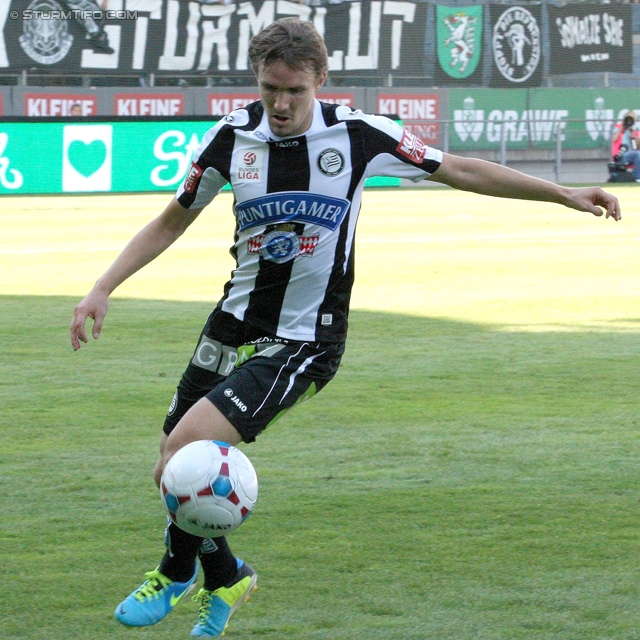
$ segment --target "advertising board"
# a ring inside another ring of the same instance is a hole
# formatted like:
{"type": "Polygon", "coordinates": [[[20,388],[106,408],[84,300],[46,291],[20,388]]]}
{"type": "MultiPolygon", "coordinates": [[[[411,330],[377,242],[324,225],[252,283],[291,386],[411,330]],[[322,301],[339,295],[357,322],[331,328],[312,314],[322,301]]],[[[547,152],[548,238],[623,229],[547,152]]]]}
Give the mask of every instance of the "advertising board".
{"type": "MultiPolygon", "coordinates": [[[[27,122],[5,122],[0,124],[0,194],[38,194],[175,191],[184,178],[194,152],[213,123],[210,119],[196,120],[165,119],[127,120],[117,121],[105,119],[59,119],[40,118],[27,122]]],[[[370,178],[366,186],[398,186],[401,180],[393,178],[370,178]]]]}

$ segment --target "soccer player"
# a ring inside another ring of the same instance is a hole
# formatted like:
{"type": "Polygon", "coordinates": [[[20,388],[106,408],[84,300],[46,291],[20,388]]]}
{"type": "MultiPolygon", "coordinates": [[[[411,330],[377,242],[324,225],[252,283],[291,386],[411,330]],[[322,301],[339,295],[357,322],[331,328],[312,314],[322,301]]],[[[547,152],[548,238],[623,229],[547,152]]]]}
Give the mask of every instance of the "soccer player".
{"type": "MultiPolygon", "coordinates": [[[[134,237],[75,310],[70,329],[74,351],[87,341],[86,318],[93,318],[93,337],[98,339],[107,311],[109,296],[120,284],[167,249],[187,228],[226,183],[232,184],[236,225],[232,252],[238,264],[207,321],[166,416],[154,480],[158,483],[167,460],[188,442],[204,439],[250,443],[286,410],[321,390],[334,376],[344,350],[350,294],[354,277],[354,238],[365,178],[377,175],[439,182],[459,189],[500,197],[550,202],[619,221],[620,207],[616,197],[596,187],[566,188],[493,163],[446,154],[432,148],[388,118],[317,101],[316,94],[327,78],[327,50],[313,24],[289,17],[274,22],[252,38],[248,54],[259,85],[260,100],[228,114],[206,134],[181,187],[164,211],[134,237]]],[[[256,582],[256,571],[233,555],[224,537],[202,540],[169,523],[165,537],[167,550],[158,567],[116,608],[115,617],[126,626],[143,626],[158,623],[189,590],[202,566],[205,584],[198,594],[202,605],[192,636],[214,639],[223,633],[233,612],[246,599],[256,582]]]]}

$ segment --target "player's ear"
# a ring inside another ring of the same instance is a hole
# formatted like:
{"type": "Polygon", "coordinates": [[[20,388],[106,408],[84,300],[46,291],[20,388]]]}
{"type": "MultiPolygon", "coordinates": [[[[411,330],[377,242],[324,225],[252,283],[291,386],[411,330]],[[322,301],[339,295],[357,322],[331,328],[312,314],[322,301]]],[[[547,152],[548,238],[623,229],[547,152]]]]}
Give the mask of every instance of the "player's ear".
{"type": "Polygon", "coordinates": [[[325,71],[317,78],[316,87],[316,91],[320,90],[326,81],[327,77],[327,71],[325,71]]]}

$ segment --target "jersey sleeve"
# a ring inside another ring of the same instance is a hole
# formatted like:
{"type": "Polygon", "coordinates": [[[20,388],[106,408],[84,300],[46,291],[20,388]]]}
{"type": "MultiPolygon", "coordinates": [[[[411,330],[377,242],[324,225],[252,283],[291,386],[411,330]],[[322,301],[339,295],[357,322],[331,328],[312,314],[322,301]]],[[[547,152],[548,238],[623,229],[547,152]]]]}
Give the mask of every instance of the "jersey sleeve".
{"type": "Polygon", "coordinates": [[[194,155],[184,181],[177,190],[176,197],[178,201],[184,208],[191,209],[203,208],[210,203],[229,180],[228,166],[225,165],[226,149],[229,143],[229,137],[233,135],[233,130],[228,127],[223,119],[207,132],[194,155]]]}
{"type": "Polygon", "coordinates": [[[437,170],[443,160],[443,153],[439,150],[428,146],[418,137],[388,117],[372,115],[352,110],[346,118],[347,122],[356,120],[363,128],[363,152],[366,158],[367,166],[366,176],[382,176],[403,178],[418,182],[426,178],[437,170]]]}

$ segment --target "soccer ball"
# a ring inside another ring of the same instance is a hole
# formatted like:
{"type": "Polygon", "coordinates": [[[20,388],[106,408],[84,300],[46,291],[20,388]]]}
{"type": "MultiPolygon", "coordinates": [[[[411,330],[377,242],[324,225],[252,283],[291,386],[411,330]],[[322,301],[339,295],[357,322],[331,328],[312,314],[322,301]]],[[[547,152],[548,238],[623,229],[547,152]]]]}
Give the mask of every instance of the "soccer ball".
{"type": "Polygon", "coordinates": [[[161,478],[160,491],[162,501],[171,519],[178,527],[191,534],[205,538],[223,536],[239,527],[250,514],[256,503],[258,491],[258,480],[253,466],[245,454],[237,448],[224,442],[203,440],[190,443],[178,451],[169,461],[161,478]]]}

